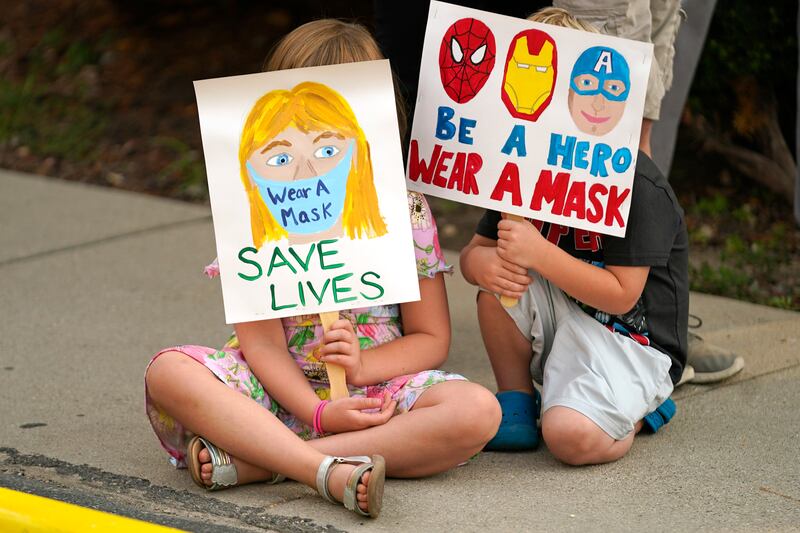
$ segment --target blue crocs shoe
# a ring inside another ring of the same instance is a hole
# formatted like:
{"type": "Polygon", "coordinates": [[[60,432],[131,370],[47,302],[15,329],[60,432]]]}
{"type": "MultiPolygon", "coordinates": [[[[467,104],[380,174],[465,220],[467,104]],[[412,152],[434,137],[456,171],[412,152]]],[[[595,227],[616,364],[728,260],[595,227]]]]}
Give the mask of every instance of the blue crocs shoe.
{"type": "Polygon", "coordinates": [[[668,398],[654,411],[650,413],[643,418],[643,425],[642,430],[649,433],[655,433],[662,427],[668,423],[675,415],[677,410],[674,401],[670,398],[668,398]]]}
{"type": "Polygon", "coordinates": [[[538,391],[534,391],[533,395],[517,391],[509,391],[496,393],[502,412],[502,419],[497,434],[487,444],[484,449],[488,451],[507,451],[530,450],[537,448],[539,440],[537,424],[541,407],[541,398],[538,391]]]}

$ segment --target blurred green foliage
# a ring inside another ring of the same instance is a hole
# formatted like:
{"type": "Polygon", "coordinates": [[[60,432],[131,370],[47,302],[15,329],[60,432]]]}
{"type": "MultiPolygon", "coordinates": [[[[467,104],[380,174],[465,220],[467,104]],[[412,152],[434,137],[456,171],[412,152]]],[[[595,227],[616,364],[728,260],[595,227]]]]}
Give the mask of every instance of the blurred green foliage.
{"type": "Polygon", "coordinates": [[[150,141],[154,146],[167,150],[172,161],[158,173],[157,179],[162,186],[172,182],[180,183],[182,195],[192,199],[204,199],[208,197],[208,192],[205,166],[200,153],[181,140],[173,137],[157,136],[150,141]]]}
{"type": "Polygon", "coordinates": [[[738,120],[757,120],[756,105],[753,110],[740,109],[742,100],[752,99],[756,103],[768,91],[774,92],[783,116],[782,125],[788,139],[793,138],[798,52],[797,43],[798,0],[771,0],[767,2],[754,2],[750,0],[718,0],[706,43],[693,83],[689,104],[692,111],[703,114],[723,129],[732,128],[746,135],[748,124],[734,124],[738,120]],[[753,84],[743,84],[742,80],[751,80],[753,84]]]}
{"type": "Polygon", "coordinates": [[[762,76],[765,83],[779,83],[794,76],[797,56],[797,0],[771,0],[767,2],[754,2],[750,0],[721,0],[717,3],[701,65],[703,70],[697,81],[710,87],[723,88],[731,75],[751,75],[762,76]]]}
{"type": "MultiPolygon", "coordinates": [[[[694,260],[690,268],[690,283],[692,289],[800,311],[800,272],[797,255],[797,232],[784,199],[754,182],[741,179],[723,157],[717,159],[706,157],[697,160],[690,156],[693,165],[682,187],[693,187],[692,203],[687,203],[687,221],[694,260]],[[726,179],[722,179],[721,169],[725,169],[726,179]]],[[[765,111],[768,98],[777,104],[777,119],[788,145],[794,147],[797,95],[798,44],[797,40],[798,0],[772,0],[768,2],[753,2],[749,0],[718,0],[704,50],[697,69],[688,103],[690,124],[697,115],[702,115],[720,138],[758,153],[764,149],[765,122],[774,119],[765,111]]]]}
{"type": "MultiPolygon", "coordinates": [[[[83,69],[97,63],[100,56],[98,43],[91,44],[80,40],[68,42],[63,31],[56,29],[45,33],[38,44],[26,53],[24,60],[25,67],[20,80],[10,76],[0,76],[0,144],[16,147],[27,147],[32,153],[43,156],[54,156],[76,161],[91,159],[98,141],[102,136],[107,124],[104,114],[105,108],[103,104],[90,98],[91,80],[79,75],[83,69]]],[[[14,43],[0,40],[0,56],[12,54],[14,43]]]]}
{"type": "MultiPolygon", "coordinates": [[[[792,241],[789,234],[793,229],[781,222],[774,223],[765,231],[754,234],[729,233],[723,237],[717,235],[713,220],[701,227],[706,231],[690,231],[691,243],[705,248],[704,259],[699,264],[690,265],[690,288],[697,291],[706,292],[788,309],[800,310],[800,286],[797,268],[792,265],[795,260],[792,241]],[[721,240],[720,246],[708,246],[711,242],[721,240]]],[[[693,209],[694,214],[707,213],[704,207],[696,205],[693,209]]],[[[716,221],[725,220],[719,217],[716,221]]]]}
{"type": "Polygon", "coordinates": [[[715,195],[698,199],[694,206],[694,209],[698,214],[712,216],[719,216],[725,214],[728,210],[728,201],[727,197],[719,193],[715,194],[715,195]]]}

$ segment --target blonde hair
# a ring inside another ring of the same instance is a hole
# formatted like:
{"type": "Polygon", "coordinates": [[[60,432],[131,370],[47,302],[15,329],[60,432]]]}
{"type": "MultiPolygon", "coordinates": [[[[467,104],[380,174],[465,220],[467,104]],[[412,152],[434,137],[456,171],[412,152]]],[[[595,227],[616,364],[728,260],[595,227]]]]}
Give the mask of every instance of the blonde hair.
{"type": "Polygon", "coordinates": [[[313,82],[302,82],[290,90],[275,90],[264,95],[255,103],[248,116],[242,131],[239,149],[240,174],[246,188],[251,210],[251,228],[255,247],[259,249],[265,240],[278,240],[287,236],[286,230],[279,225],[267,208],[256,186],[251,182],[246,166],[247,161],[255,150],[287,128],[293,127],[303,132],[334,130],[349,138],[355,138],[355,154],[347,179],[344,205],[342,213],[342,227],[347,236],[353,238],[381,236],[386,233],[386,226],[379,212],[377,194],[374,186],[369,146],[352,110],[344,98],[334,90],[322,84],[313,82]]]}
{"type": "MultiPolygon", "coordinates": [[[[247,174],[246,163],[253,151],[288,127],[294,127],[304,132],[326,130],[334,130],[355,139],[356,153],[348,176],[341,224],[346,235],[351,238],[382,236],[388,231],[379,212],[377,194],[374,186],[369,144],[348,103],[339,93],[320,83],[304,82],[289,90],[274,90],[261,97],[251,109],[242,132],[239,150],[240,174],[248,195],[251,214],[251,228],[255,247],[259,249],[265,240],[278,240],[287,236],[286,230],[278,224],[267,208],[257,188],[247,174]]],[[[323,19],[304,24],[286,35],[271,51],[264,64],[264,70],[269,71],[371,60],[383,59],[378,45],[366,29],[360,25],[332,19],[323,19]]],[[[405,111],[395,85],[395,90],[401,139],[405,129],[405,111]]]]}
{"type": "Polygon", "coordinates": [[[535,12],[527,17],[530,21],[575,29],[595,33],[600,33],[599,30],[592,25],[577,18],[564,9],[555,7],[546,7],[535,12]]]}
{"type": "MultiPolygon", "coordinates": [[[[335,19],[320,19],[303,24],[285,36],[275,45],[264,62],[262,70],[269,71],[385,59],[376,41],[364,26],[335,19]]],[[[407,127],[407,111],[399,90],[397,79],[393,78],[400,138],[404,140],[407,127]]]]}

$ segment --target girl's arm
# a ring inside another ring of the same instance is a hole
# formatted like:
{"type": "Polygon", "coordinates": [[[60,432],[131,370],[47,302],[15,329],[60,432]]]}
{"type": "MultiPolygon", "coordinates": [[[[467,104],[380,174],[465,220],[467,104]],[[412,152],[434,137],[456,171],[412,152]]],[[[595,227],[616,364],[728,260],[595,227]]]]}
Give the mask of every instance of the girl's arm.
{"type": "Polygon", "coordinates": [[[420,279],[421,301],[401,304],[401,317],[403,325],[403,336],[376,347],[360,351],[357,337],[349,327],[339,327],[326,334],[325,355],[321,359],[327,362],[342,364],[347,371],[348,383],[358,386],[377,384],[405,374],[411,374],[439,367],[447,358],[450,342],[450,320],[443,276],[440,272],[432,278],[420,279]]]}
{"type": "MultiPolygon", "coordinates": [[[[313,390],[302,371],[289,353],[282,324],[279,319],[236,324],[235,328],[242,352],[256,377],[263,386],[272,399],[307,425],[311,426],[315,409],[321,400],[313,390]]],[[[394,415],[396,402],[387,395],[383,398],[346,398],[333,401],[323,410],[324,431],[337,433],[362,429],[385,423],[394,415]],[[364,413],[365,409],[378,410],[374,412],[364,413]]]]}
{"type": "Polygon", "coordinates": [[[235,324],[235,330],[243,353],[248,364],[271,398],[306,424],[311,424],[315,408],[320,400],[309,384],[306,377],[289,353],[281,319],[272,319],[260,321],[235,324]]]}

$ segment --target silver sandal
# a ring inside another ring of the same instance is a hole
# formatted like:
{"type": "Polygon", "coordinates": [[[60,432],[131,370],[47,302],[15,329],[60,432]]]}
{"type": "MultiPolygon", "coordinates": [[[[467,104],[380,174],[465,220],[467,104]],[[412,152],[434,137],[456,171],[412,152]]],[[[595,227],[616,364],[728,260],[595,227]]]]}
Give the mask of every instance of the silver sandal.
{"type": "MultiPolygon", "coordinates": [[[[201,437],[195,436],[190,441],[187,447],[187,464],[193,481],[199,486],[210,491],[222,490],[238,484],[238,474],[236,468],[227,452],[201,437]],[[201,476],[201,464],[199,460],[199,454],[202,448],[207,448],[211,457],[212,470],[211,485],[206,485],[201,476]]],[[[268,484],[275,484],[285,481],[285,476],[274,473],[268,484]]]]}
{"type": "Polygon", "coordinates": [[[318,468],[316,483],[317,490],[322,497],[331,503],[339,504],[361,516],[376,518],[381,512],[385,475],[385,459],[379,455],[372,456],[362,456],[342,457],[326,456],[318,468]],[[344,488],[343,502],[339,502],[332,497],[328,489],[328,480],[333,467],[340,464],[360,465],[353,470],[344,488]],[[363,511],[358,505],[357,496],[357,487],[363,476],[367,471],[372,471],[367,488],[368,512],[363,511]]]}

